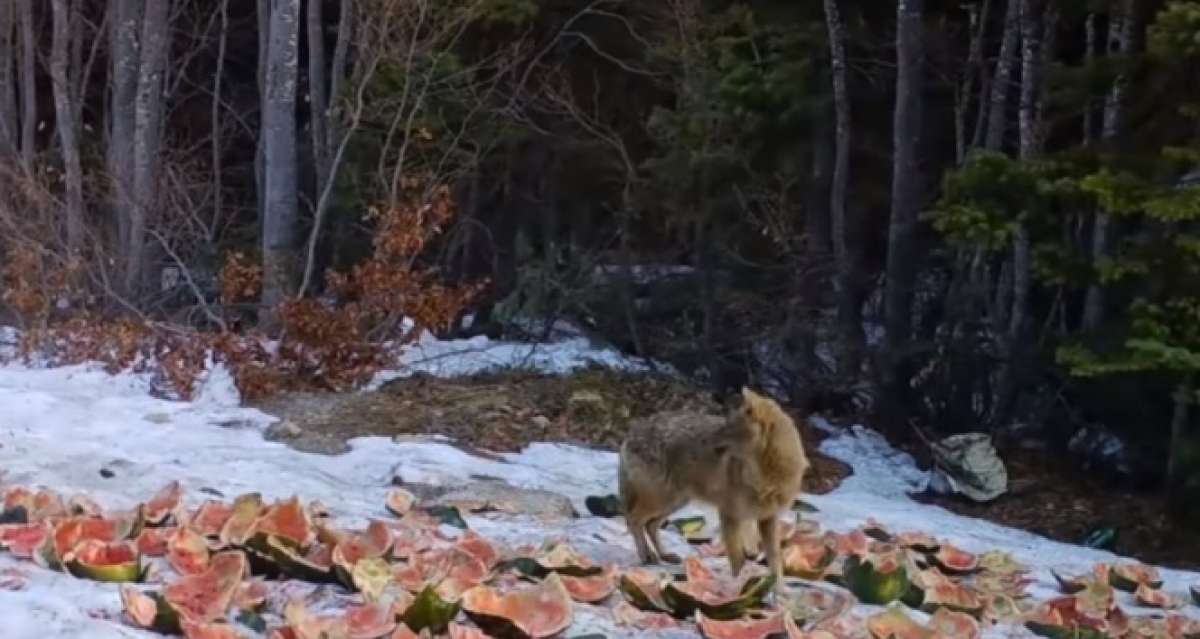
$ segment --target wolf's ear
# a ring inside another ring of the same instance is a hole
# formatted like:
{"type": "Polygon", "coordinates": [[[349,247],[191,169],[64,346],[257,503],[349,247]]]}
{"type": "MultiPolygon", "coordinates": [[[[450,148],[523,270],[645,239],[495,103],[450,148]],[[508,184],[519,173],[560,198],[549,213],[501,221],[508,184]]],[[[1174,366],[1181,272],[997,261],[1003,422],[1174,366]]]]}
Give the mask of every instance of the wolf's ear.
{"type": "Polygon", "coordinates": [[[746,415],[753,413],[754,401],[754,393],[747,387],[743,386],[740,395],[740,400],[736,408],[746,415]]]}
{"type": "Polygon", "coordinates": [[[743,404],[753,410],[758,410],[758,408],[764,405],[765,400],[764,396],[747,387],[742,387],[742,398],[743,404]]]}

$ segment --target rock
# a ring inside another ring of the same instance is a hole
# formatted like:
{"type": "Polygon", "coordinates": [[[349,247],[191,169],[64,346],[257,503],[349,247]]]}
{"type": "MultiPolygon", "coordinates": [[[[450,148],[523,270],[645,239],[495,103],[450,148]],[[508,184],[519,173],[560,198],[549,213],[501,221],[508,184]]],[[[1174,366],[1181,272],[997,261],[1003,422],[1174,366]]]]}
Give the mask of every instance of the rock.
{"type": "Polygon", "coordinates": [[[942,494],[957,493],[977,502],[989,502],[1008,491],[1008,479],[1006,467],[998,455],[989,436],[982,433],[964,433],[946,438],[931,445],[936,464],[930,480],[930,489],[942,494]]]}
{"type": "Polygon", "coordinates": [[[342,454],[350,450],[346,441],[336,433],[328,433],[321,430],[319,425],[313,425],[312,429],[306,429],[300,426],[294,421],[286,418],[271,425],[264,431],[263,436],[266,440],[284,442],[293,449],[305,452],[327,455],[335,455],[342,454]]]}
{"type": "Polygon", "coordinates": [[[296,439],[304,433],[300,427],[290,420],[285,419],[268,427],[264,435],[269,440],[277,440],[296,439]]]}
{"type": "Polygon", "coordinates": [[[100,476],[106,479],[110,479],[117,476],[117,470],[130,472],[126,474],[136,474],[137,470],[134,463],[126,459],[117,458],[103,464],[99,471],[100,476]]]}
{"type": "Polygon", "coordinates": [[[1158,485],[1162,478],[1161,469],[1152,453],[1144,448],[1135,445],[1108,428],[1093,425],[1080,428],[1068,442],[1068,451],[1084,471],[1097,473],[1108,485],[1137,490],[1150,488],[1158,485]]]}
{"type": "Polygon", "coordinates": [[[601,496],[597,495],[589,496],[585,499],[585,505],[592,516],[610,518],[620,516],[622,508],[618,495],[613,494],[601,496]]]}
{"type": "Polygon", "coordinates": [[[588,390],[582,390],[572,393],[567,402],[566,415],[571,422],[582,424],[592,424],[605,423],[611,420],[611,408],[603,396],[596,392],[588,390]]]}
{"type": "Polygon", "coordinates": [[[397,475],[391,483],[394,486],[402,488],[408,491],[416,498],[418,503],[434,502],[444,495],[454,489],[449,487],[417,482],[405,482],[397,475]]]}
{"type": "Polygon", "coordinates": [[[580,390],[572,393],[568,400],[568,406],[578,410],[590,407],[594,410],[600,411],[604,411],[606,407],[606,403],[603,397],[599,393],[588,390],[580,390]]]}
{"type": "MultiPolygon", "coordinates": [[[[496,511],[514,514],[522,514],[540,517],[567,519],[579,517],[570,500],[562,495],[548,491],[515,487],[503,481],[473,481],[460,487],[451,489],[431,499],[434,505],[456,506],[465,514],[496,511]]],[[[410,483],[404,486],[415,494],[410,483]]]]}
{"type": "Polygon", "coordinates": [[[254,428],[256,427],[256,421],[245,419],[234,419],[232,420],[226,420],[215,423],[218,427],[233,430],[242,430],[254,428]]]}

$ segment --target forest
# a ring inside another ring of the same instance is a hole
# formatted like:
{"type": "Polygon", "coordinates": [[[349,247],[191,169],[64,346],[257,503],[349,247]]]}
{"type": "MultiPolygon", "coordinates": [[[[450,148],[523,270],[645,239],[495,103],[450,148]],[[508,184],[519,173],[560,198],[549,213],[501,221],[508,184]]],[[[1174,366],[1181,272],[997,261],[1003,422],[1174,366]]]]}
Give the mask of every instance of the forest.
{"type": "Polygon", "coordinates": [[[228,363],[248,397],[299,387],[337,391],[355,387],[386,362],[388,348],[423,331],[547,339],[566,324],[649,361],[666,363],[719,395],[752,383],[801,410],[858,416],[899,440],[923,433],[984,432],[1005,441],[1035,440],[1064,456],[1085,440],[1120,441],[1119,452],[1100,461],[1102,480],[1163,492],[1183,524],[1200,522],[1200,270],[1200,2],[1184,0],[781,1],[777,0],[0,0],[0,320],[20,329],[23,351],[52,359],[152,367],[167,393],[185,397],[209,353],[228,363]]]}

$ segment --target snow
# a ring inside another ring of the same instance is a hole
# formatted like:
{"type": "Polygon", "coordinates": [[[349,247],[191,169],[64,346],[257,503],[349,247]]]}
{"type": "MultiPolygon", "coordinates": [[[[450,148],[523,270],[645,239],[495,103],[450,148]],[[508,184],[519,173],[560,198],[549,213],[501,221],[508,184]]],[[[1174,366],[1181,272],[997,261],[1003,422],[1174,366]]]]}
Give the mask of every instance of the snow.
{"type": "MultiPolygon", "coordinates": [[[[0,483],[50,487],[66,495],[84,493],[106,507],[125,508],[146,499],[171,480],[182,481],[192,506],[213,495],[228,499],[255,490],[268,499],[296,496],[325,503],[342,525],[359,526],[371,517],[387,517],[382,506],[393,477],[451,487],[481,475],[503,479],[517,486],[549,490],[569,497],[581,514],[585,497],[615,492],[616,454],[559,444],[537,443],[518,453],[487,457],[472,455],[439,438],[388,439],[377,437],[353,439],[350,452],[336,456],[303,453],[264,439],[261,431],[275,419],[257,410],[241,407],[230,376],[219,366],[211,368],[195,400],[187,403],[151,398],[147,382],[132,374],[110,375],[89,365],[42,369],[9,364],[0,369],[0,483]]],[[[851,464],[855,471],[834,493],[804,497],[820,511],[810,516],[829,529],[846,531],[872,517],[895,531],[924,530],[971,551],[1004,550],[1035,569],[1034,596],[1047,597],[1054,591],[1049,568],[1075,575],[1089,570],[1096,561],[1115,561],[1113,554],[1064,544],[913,502],[906,493],[922,488],[927,479],[908,456],[894,450],[878,435],[860,426],[843,432],[821,422],[818,426],[837,434],[823,442],[822,450],[851,464]]],[[[123,625],[116,586],[74,579],[0,554],[0,635],[6,639],[145,638],[156,636],[123,625]]],[[[407,359],[428,372],[445,376],[475,372],[501,362],[525,361],[527,365],[557,372],[569,371],[593,359],[614,366],[636,366],[612,352],[594,349],[581,340],[559,343],[536,350],[478,339],[447,343],[423,338],[407,359]]],[[[597,561],[630,564],[635,556],[621,521],[589,517],[560,522],[489,515],[467,517],[473,529],[503,544],[539,543],[547,538],[564,538],[597,561]]],[[[609,637],[636,636],[596,609],[581,605],[569,637],[598,632],[609,637]]],[[[1200,574],[1162,570],[1167,589],[1181,596],[1200,574]]],[[[680,538],[667,534],[664,539],[679,552],[689,551],[680,538]]],[[[689,633],[658,633],[644,636],[696,636],[689,633]]],[[[1200,616],[1193,606],[1186,614],[1200,616]]]]}
{"type": "MultiPolygon", "coordinates": [[[[1113,553],[1054,541],[1031,533],[952,513],[936,506],[917,504],[907,493],[923,490],[928,480],[927,473],[918,470],[910,455],[894,450],[879,434],[856,425],[850,432],[826,440],[820,448],[823,452],[851,463],[855,473],[830,494],[805,496],[805,501],[820,509],[813,517],[827,527],[838,529],[863,523],[871,517],[897,532],[909,530],[925,531],[968,551],[979,553],[995,550],[1008,551],[1019,561],[1035,569],[1032,576],[1038,580],[1028,590],[1036,599],[1056,596],[1058,590],[1050,570],[1072,576],[1088,572],[1096,563],[1126,561],[1113,553]]],[[[1160,568],[1166,590],[1181,597],[1186,596],[1189,585],[1200,583],[1200,573],[1160,568]]],[[[1129,609],[1136,608],[1131,597],[1126,596],[1119,601],[1129,609]]],[[[1200,610],[1192,606],[1185,613],[1200,619],[1200,610]]]]}
{"type": "MultiPolygon", "coordinates": [[[[633,282],[639,285],[649,284],[667,278],[685,276],[695,273],[695,267],[684,264],[636,264],[630,266],[629,272],[633,282]]],[[[604,280],[611,278],[623,277],[625,272],[625,266],[618,264],[597,265],[592,274],[598,279],[604,280]]]]}
{"type": "MultiPolygon", "coordinates": [[[[610,347],[602,347],[581,336],[567,338],[549,344],[497,341],[481,335],[466,339],[440,340],[426,331],[414,342],[399,348],[397,368],[378,372],[365,389],[373,390],[388,381],[421,373],[442,377],[465,376],[498,369],[534,370],[552,374],[561,374],[592,366],[599,366],[619,370],[642,371],[649,369],[647,364],[633,359],[610,347]]],[[[661,364],[656,366],[659,370],[669,369],[661,364]]]]}

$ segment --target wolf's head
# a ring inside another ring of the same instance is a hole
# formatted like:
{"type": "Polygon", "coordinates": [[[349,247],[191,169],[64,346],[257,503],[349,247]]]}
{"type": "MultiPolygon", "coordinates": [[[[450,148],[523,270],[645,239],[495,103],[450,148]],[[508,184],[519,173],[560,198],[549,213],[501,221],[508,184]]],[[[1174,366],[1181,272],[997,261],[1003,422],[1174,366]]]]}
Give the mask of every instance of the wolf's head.
{"type": "Polygon", "coordinates": [[[741,400],[734,410],[732,421],[738,422],[741,427],[746,430],[748,435],[757,439],[770,440],[777,430],[795,429],[795,424],[791,418],[776,401],[749,388],[743,387],[741,394],[741,400]]]}
{"type": "Polygon", "coordinates": [[[738,404],[729,414],[729,426],[731,437],[749,445],[748,448],[766,453],[770,457],[777,457],[783,465],[791,467],[796,466],[807,469],[808,464],[798,430],[794,421],[775,400],[744,387],[738,404]]]}

